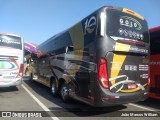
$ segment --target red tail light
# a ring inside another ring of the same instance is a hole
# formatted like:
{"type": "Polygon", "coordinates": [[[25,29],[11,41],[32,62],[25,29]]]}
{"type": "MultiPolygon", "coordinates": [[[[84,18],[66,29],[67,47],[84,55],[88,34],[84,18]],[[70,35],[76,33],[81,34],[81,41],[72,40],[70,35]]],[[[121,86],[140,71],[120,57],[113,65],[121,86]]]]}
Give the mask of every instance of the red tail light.
{"type": "Polygon", "coordinates": [[[103,88],[108,88],[109,87],[108,80],[107,67],[107,63],[105,59],[103,58],[100,59],[99,68],[98,75],[98,79],[103,88]]]}
{"type": "Polygon", "coordinates": [[[19,70],[19,72],[16,78],[21,77],[22,77],[23,73],[23,70],[24,66],[25,65],[21,64],[19,70]]]}
{"type": "Polygon", "coordinates": [[[150,76],[148,79],[148,85],[150,85],[150,76]]]}
{"type": "Polygon", "coordinates": [[[130,40],[125,40],[121,39],[117,41],[119,41],[128,43],[132,44],[141,45],[139,46],[144,46],[144,43],[138,41],[130,40]]]}

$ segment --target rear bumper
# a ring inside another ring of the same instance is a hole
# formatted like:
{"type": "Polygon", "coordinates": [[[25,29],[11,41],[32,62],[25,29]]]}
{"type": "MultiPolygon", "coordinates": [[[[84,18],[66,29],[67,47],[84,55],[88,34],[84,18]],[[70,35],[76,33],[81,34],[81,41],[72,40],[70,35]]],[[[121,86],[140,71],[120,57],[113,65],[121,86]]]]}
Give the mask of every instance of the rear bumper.
{"type": "Polygon", "coordinates": [[[125,104],[130,103],[136,102],[143,101],[148,98],[148,94],[143,94],[145,93],[141,94],[133,95],[124,96],[120,96],[116,98],[113,96],[109,97],[111,98],[106,97],[108,98],[102,97],[101,100],[96,106],[102,107],[105,106],[113,106],[125,104]]]}
{"type": "Polygon", "coordinates": [[[146,88],[146,90],[136,92],[130,93],[113,93],[108,90],[105,90],[105,92],[101,91],[101,94],[98,95],[97,99],[94,100],[94,106],[99,107],[111,106],[115,106],[124,104],[136,102],[143,101],[149,97],[149,88],[150,87],[146,88]]]}
{"type": "Polygon", "coordinates": [[[7,81],[3,80],[0,80],[0,87],[7,87],[14,86],[18,86],[22,84],[22,78],[15,78],[17,79],[5,80],[7,81]]]}

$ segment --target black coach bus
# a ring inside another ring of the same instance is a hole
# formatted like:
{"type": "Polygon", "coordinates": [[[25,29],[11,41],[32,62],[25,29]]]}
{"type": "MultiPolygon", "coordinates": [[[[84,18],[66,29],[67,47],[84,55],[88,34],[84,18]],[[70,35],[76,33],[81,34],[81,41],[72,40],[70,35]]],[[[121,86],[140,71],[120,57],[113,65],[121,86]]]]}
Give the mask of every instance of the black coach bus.
{"type": "Polygon", "coordinates": [[[125,8],[111,7],[103,7],[99,9],[91,14],[72,27],[52,37],[37,47],[36,52],[32,56],[33,61],[31,65],[33,68],[31,75],[32,80],[37,81],[49,87],[53,95],[59,94],[65,102],[72,98],[73,98],[91,105],[100,107],[117,105],[126,103],[131,102],[143,101],[148,97],[149,83],[148,79],[149,49],[149,37],[148,26],[146,20],[140,15],[135,12],[125,8]]]}

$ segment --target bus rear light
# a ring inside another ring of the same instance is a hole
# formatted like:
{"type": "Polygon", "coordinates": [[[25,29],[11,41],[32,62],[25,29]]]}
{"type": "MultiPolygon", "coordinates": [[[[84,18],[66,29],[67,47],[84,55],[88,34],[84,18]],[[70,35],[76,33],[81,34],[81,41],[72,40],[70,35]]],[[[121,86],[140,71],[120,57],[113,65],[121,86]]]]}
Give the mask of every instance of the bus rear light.
{"type": "Polygon", "coordinates": [[[132,11],[127,9],[126,11],[129,13],[134,14],[136,13],[132,11]]]}
{"type": "Polygon", "coordinates": [[[19,72],[16,78],[22,77],[23,73],[23,70],[24,66],[25,65],[21,64],[19,70],[19,72]]]}
{"type": "Polygon", "coordinates": [[[133,11],[126,8],[123,8],[122,12],[133,15],[134,16],[142,20],[144,20],[144,18],[139,14],[133,11]]]}
{"type": "Polygon", "coordinates": [[[150,67],[148,67],[148,85],[150,85],[150,67]]]}
{"type": "Polygon", "coordinates": [[[151,82],[150,77],[149,75],[148,80],[148,84],[149,86],[151,82]]]}
{"type": "Polygon", "coordinates": [[[148,85],[150,85],[150,76],[148,79],[148,85]]]}
{"type": "Polygon", "coordinates": [[[144,95],[150,94],[149,93],[149,92],[145,92],[144,95]]]}
{"type": "Polygon", "coordinates": [[[123,42],[124,42],[137,45],[143,46],[145,45],[141,42],[132,40],[128,40],[118,39],[118,41],[123,42]]]}
{"type": "Polygon", "coordinates": [[[92,96],[88,96],[89,99],[93,101],[94,99],[94,97],[92,96]]]}
{"type": "Polygon", "coordinates": [[[103,88],[106,88],[106,90],[109,86],[108,81],[109,83],[108,79],[107,68],[107,63],[105,59],[103,58],[100,59],[98,74],[98,79],[103,88]]]}

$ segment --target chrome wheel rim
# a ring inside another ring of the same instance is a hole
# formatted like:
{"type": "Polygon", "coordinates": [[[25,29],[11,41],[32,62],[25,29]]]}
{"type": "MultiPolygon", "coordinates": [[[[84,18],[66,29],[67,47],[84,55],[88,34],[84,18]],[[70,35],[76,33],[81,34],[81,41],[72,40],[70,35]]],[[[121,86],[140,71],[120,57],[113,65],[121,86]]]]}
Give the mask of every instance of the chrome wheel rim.
{"type": "Polygon", "coordinates": [[[61,91],[61,94],[63,98],[68,94],[68,90],[67,87],[63,87],[61,91]]]}

